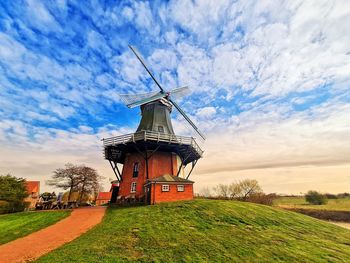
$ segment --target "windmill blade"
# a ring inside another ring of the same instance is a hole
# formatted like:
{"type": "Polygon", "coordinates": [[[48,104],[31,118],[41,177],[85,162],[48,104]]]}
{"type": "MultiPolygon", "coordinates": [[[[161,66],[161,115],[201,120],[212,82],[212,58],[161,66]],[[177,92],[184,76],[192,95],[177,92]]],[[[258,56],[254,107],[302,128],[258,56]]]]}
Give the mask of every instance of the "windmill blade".
{"type": "Polygon", "coordinates": [[[167,94],[159,92],[156,95],[139,100],[129,104],[127,104],[127,107],[131,108],[148,103],[165,97],[167,96],[167,94]]]}
{"type": "Polygon", "coordinates": [[[124,103],[124,104],[129,105],[127,104],[132,104],[141,100],[144,99],[151,97],[159,93],[159,91],[154,91],[152,92],[145,93],[133,94],[119,94],[119,96],[124,103]]]}
{"type": "Polygon", "coordinates": [[[194,129],[204,140],[206,139],[204,135],[202,134],[198,128],[190,119],[180,107],[176,102],[169,98],[168,99],[180,113],[189,123],[194,129]]]}
{"type": "Polygon", "coordinates": [[[169,92],[171,96],[171,97],[176,98],[180,98],[186,96],[190,91],[190,89],[186,86],[178,88],[172,90],[169,92]]]}
{"type": "Polygon", "coordinates": [[[166,92],[164,90],[158,82],[150,71],[145,64],[141,57],[142,56],[139,56],[135,49],[130,45],[129,46],[129,47],[133,52],[138,59],[144,67],[148,73],[154,81],[161,91],[162,93],[166,92]]]}

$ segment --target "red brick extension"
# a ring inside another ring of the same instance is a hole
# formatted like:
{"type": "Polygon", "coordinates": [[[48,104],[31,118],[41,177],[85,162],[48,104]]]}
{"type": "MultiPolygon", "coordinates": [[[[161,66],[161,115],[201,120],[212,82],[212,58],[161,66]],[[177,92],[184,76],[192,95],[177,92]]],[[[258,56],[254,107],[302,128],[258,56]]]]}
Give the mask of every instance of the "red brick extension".
{"type": "MultiPolygon", "coordinates": [[[[145,192],[145,184],[148,182],[165,175],[170,175],[174,176],[177,175],[179,158],[176,154],[167,152],[155,152],[148,161],[148,178],[147,180],[146,162],[140,153],[129,153],[126,158],[122,173],[123,180],[120,184],[119,192],[119,196],[126,197],[136,197],[134,198],[146,197],[145,192]],[[137,177],[133,177],[133,171],[135,162],[139,164],[139,171],[137,177]],[[136,192],[132,193],[131,188],[132,182],[136,182],[136,192]]],[[[189,200],[193,199],[193,182],[189,181],[177,182],[173,181],[167,182],[162,182],[152,183],[151,196],[150,204],[165,202],[183,200],[189,200]],[[170,192],[162,192],[161,187],[162,184],[170,184],[170,192]],[[184,185],[186,191],[178,192],[176,185],[184,185]]],[[[183,171],[181,171],[179,175],[183,176],[183,171]]]]}
{"type": "Polygon", "coordinates": [[[163,202],[168,202],[184,200],[192,200],[193,198],[193,184],[184,184],[180,182],[176,183],[173,183],[165,182],[164,183],[160,183],[154,184],[151,190],[151,204],[155,204],[163,202]],[[162,192],[162,185],[164,184],[168,184],[170,188],[168,192],[162,192]],[[177,185],[184,185],[184,192],[178,192],[177,189],[177,185]]]}

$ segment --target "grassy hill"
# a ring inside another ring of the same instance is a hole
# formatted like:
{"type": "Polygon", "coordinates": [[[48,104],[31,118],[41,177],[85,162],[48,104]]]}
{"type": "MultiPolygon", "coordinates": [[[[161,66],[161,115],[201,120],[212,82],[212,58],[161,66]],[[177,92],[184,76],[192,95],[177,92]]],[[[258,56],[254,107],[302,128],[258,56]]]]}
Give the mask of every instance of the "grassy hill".
{"type": "Polygon", "coordinates": [[[303,215],[271,207],[234,201],[196,200],[193,201],[170,203],[160,205],[123,208],[110,208],[101,224],[74,241],[39,259],[38,262],[119,262],[123,261],[166,262],[200,262],[204,261],[217,262],[247,261],[262,262],[278,261],[283,262],[341,262],[350,261],[350,231],[303,215]]]}
{"type": "Polygon", "coordinates": [[[66,217],[70,214],[70,211],[47,211],[43,212],[23,212],[10,214],[0,215],[0,245],[16,239],[27,235],[31,233],[39,230],[53,224],[66,217]]]}

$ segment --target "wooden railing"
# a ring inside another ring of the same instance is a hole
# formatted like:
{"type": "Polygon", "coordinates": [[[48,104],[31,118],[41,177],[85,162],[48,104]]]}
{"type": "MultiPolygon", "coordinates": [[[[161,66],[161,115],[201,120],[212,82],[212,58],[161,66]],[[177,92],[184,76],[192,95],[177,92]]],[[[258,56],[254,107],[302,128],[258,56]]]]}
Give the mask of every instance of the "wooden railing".
{"type": "Polygon", "coordinates": [[[164,142],[169,143],[190,145],[202,156],[203,152],[193,137],[189,137],[179,136],[171,134],[168,134],[150,131],[139,131],[139,132],[128,134],[107,138],[102,139],[104,147],[122,144],[125,144],[129,142],[144,141],[149,141],[164,142]]]}

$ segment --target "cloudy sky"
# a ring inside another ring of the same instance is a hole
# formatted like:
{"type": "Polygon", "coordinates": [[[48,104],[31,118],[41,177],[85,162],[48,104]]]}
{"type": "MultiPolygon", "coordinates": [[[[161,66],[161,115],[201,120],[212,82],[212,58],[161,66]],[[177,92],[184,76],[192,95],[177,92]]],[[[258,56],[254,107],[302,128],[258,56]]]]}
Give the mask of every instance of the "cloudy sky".
{"type": "MultiPolygon", "coordinates": [[[[0,4],[0,174],[9,173],[32,180],[42,180],[42,190],[51,189],[44,184],[55,169],[69,162],[90,165],[106,177],[105,185],[108,189],[108,178],[114,178],[108,162],[103,159],[101,138],[132,132],[136,129],[140,116],[138,108],[130,110],[123,105],[118,94],[146,92],[158,90],[128,47],[128,43],[136,46],[155,75],[166,89],[188,85],[192,92],[178,102],[208,137],[202,145],[205,151],[204,158],[199,161],[191,179],[196,181],[196,190],[219,183],[227,183],[246,178],[256,178],[266,192],[299,193],[312,189],[331,192],[350,191],[350,2],[346,0],[286,1],[205,1],[40,1],[4,1],[0,4]]],[[[172,115],[175,132],[180,135],[191,135],[191,131],[175,111],[172,115]]]]}

